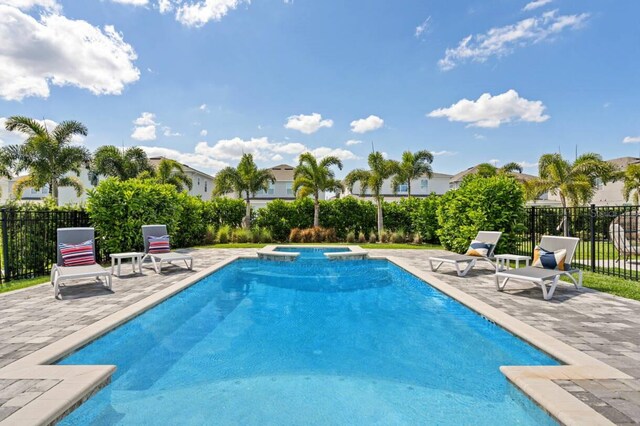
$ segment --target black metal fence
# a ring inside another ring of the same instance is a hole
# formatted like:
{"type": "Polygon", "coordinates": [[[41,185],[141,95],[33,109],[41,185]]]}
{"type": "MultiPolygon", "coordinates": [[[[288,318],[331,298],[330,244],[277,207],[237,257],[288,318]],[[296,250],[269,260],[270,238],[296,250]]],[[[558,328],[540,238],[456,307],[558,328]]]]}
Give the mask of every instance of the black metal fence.
{"type": "MultiPolygon", "coordinates": [[[[6,208],[1,210],[2,254],[0,258],[2,274],[1,281],[7,281],[34,277],[48,274],[56,260],[56,229],[66,227],[80,227],[91,226],[88,214],[83,210],[66,211],[32,210],[23,210],[6,208]]],[[[98,239],[96,238],[96,250],[99,260],[103,260],[104,256],[99,249],[98,239]]]]}
{"type": "Polygon", "coordinates": [[[566,235],[581,238],[572,263],[584,270],[615,276],[638,281],[640,277],[640,206],[598,206],[592,205],[587,207],[570,207],[566,209],[559,207],[528,207],[525,230],[518,238],[518,254],[531,255],[542,235],[566,235]]]}
{"type": "MultiPolygon", "coordinates": [[[[517,236],[517,254],[531,255],[542,235],[566,235],[579,237],[580,241],[572,263],[584,270],[640,281],[640,206],[591,206],[585,207],[572,207],[565,209],[558,207],[529,207],[522,233],[517,236]]],[[[66,211],[28,210],[6,208],[1,210],[2,252],[0,258],[1,282],[34,277],[48,274],[56,259],[56,228],[92,226],[88,214],[81,210],[66,211]]],[[[99,239],[96,234],[96,251],[99,262],[107,259],[107,253],[100,249],[99,239]]]]}

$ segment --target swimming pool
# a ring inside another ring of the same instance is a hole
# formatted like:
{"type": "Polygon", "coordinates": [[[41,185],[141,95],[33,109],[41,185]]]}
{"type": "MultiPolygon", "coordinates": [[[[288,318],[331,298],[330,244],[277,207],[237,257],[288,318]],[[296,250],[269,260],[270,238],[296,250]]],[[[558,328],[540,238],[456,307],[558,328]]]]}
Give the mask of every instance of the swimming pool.
{"type": "Polygon", "coordinates": [[[139,424],[160,422],[166,424],[497,424],[554,424],[553,420],[510,385],[498,369],[502,365],[555,365],[559,363],[384,259],[334,262],[314,257],[323,250],[295,250],[302,255],[294,263],[243,259],[234,262],[59,362],[59,364],[115,364],[118,368],[111,383],[68,416],[60,424],[139,424]]]}

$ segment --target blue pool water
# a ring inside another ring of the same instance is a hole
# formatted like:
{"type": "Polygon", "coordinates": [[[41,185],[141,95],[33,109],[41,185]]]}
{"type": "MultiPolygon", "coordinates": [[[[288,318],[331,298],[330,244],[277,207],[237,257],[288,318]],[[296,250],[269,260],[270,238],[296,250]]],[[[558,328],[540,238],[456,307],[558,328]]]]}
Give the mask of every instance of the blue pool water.
{"type": "Polygon", "coordinates": [[[512,386],[499,371],[500,365],[553,365],[557,362],[385,260],[339,261],[300,258],[291,263],[248,259],[236,261],[59,362],[59,364],[114,364],[118,366],[111,383],[60,422],[64,425],[216,424],[269,425],[326,424],[372,425],[406,424],[472,425],[517,424],[527,425],[554,424],[552,420],[512,386]]]}

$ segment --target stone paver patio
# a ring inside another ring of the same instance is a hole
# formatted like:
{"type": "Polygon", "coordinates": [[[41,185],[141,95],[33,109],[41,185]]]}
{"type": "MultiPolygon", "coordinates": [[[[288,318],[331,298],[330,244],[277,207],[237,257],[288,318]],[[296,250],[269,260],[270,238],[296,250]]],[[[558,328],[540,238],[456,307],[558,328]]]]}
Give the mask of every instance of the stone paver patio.
{"type": "MultiPolygon", "coordinates": [[[[447,283],[580,350],[632,376],[633,380],[592,380],[562,381],[556,382],[613,422],[619,424],[640,424],[640,303],[587,289],[578,292],[571,285],[560,286],[550,303],[542,299],[540,289],[526,284],[511,283],[504,293],[496,292],[493,278],[493,269],[479,264],[467,277],[459,278],[452,269],[441,268],[438,277],[447,283]]],[[[194,272],[175,267],[167,269],[159,276],[150,269],[143,269],[145,275],[114,277],[113,293],[92,283],[70,285],[62,289],[64,300],[54,300],[51,285],[44,285],[0,295],[0,314],[4,323],[0,333],[0,368],[7,365],[185,278],[194,272]]],[[[11,414],[35,400],[45,392],[58,384],[57,380],[0,380],[0,420],[11,420],[11,414]]],[[[254,254],[254,249],[204,249],[193,250],[195,270],[201,270],[233,255],[254,254]]],[[[400,257],[418,269],[428,271],[427,258],[436,252],[425,250],[374,250],[375,255],[400,257]]]]}

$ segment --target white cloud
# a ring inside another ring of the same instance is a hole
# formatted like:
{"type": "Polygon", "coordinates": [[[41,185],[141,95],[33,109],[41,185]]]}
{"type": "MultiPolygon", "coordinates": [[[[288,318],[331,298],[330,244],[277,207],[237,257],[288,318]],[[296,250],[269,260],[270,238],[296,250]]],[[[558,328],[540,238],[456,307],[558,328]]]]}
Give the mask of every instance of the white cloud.
{"type": "Polygon", "coordinates": [[[149,0],[111,0],[112,2],[117,3],[130,5],[137,6],[146,6],[149,2],[149,0]]]}
{"type": "Polygon", "coordinates": [[[202,130],[201,130],[199,134],[200,134],[201,137],[206,137],[208,135],[208,131],[204,129],[202,130]]]}
{"type": "Polygon", "coordinates": [[[351,146],[360,144],[364,143],[360,140],[356,140],[352,139],[345,142],[346,147],[347,146],[351,146]]]}
{"type": "Polygon", "coordinates": [[[541,101],[530,101],[522,97],[513,89],[501,94],[494,96],[488,93],[482,94],[476,101],[463,99],[447,108],[437,109],[427,114],[428,117],[438,118],[445,117],[450,121],[469,123],[470,127],[496,128],[503,124],[516,120],[530,122],[543,122],[549,119],[550,115],[544,115],[545,107],[541,101]]]}
{"type": "Polygon", "coordinates": [[[432,151],[433,156],[452,156],[457,154],[457,152],[450,151],[444,150],[440,150],[442,151],[432,151]]]}
{"type": "Polygon", "coordinates": [[[159,12],[163,14],[169,12],[173,10],[173,5],[170,0],[158,0],[158,4],[157,5],[159,12]]]}
{"type": "Polygon", "coordinates": [[[523,169],[527,169],[539,167],[537,162],[533,163],[530,163],[526,161],[519,161],[521,162],[517,162],[523,169]]]}
{"type": "Polygon", "coordinates": [[[350,124],[352,132],[357,133],[364,133],[375,130],[381,128],[384,124],[384,120],[379,117],[374,115],[371,115],[366,118],[353,121],[350,124]]]}
{"type": "Polygon", "coordinates": [[[152,125],[148,126],[143,126],[134,128],[134,130],[131,135],[131,138],[141,141],[146,141],[155,140],[157,136],[156,135],[156,126],[152,125]]]}
{"type": "Polygon", "coordinates": [[[492,165],[497,166],[497,164],[501,161],[497,159],[492,159],[487,162],[492,165]]]}
{"type": "Polygon", "coordinates": [[[161,156],[175,160],[181,163],[186,164],[197,169],[208,171],[216,171],[228,166],[230,165],[223,161],[217,160],[208,156],[195,153],[186,153],[173,149],[163,147],[149,146],[139,146],[145,151],[149,157],[156,157],[161,156]]]}
{"type": "Polygon", "coordinates": [[[199,110],[208,112],[209,110],[207,104],[204,103],[202,104],[198,107],[199,110]]]}
{"type": "Polygon", "coordinates": [[[623,143],[640,143],[640,136],[634,136],[636,137],[628,136],[623,139],[623,143]]]}
{"type": "MultiPolygon", "coordinates": [[[[71,20],[56,13],[44,14],[37,20],[16,7],[8,6],[5,0],[0,5],[0,64],[0,97],[9,100],[20,100],[31,96],[47,98],[50,93],[50,84],[61,86],[69,85],[85,89],[96,95],[111,94],[121,94],[125,86],[139,79],[140,71],[132,64],[137,57],[132,46],[125,42],[121,33],[117,32],[113,26],[107,25],[102,30],[82,20],[71,20]]],[[[38,1],[23,1],[11,0],[12,4],[21,4],[23,8],[35,5],[55,4],[54,2],[38,1]]]]}
{"type": "Polygon", "coordinates": [[[163,135],[166,137],[175,137],[182,136],[181,133],[177,132],[173,132],[171,128],[167,126],[164,126],[163,129],[163,135]]]}
{"type": "Polygon", "coordinates": [[[155,122],[155,114],[148,112],[143,112],[140,117],[136,118],[133,122],[136,127],[134,129],[131,135],[131,138],[141,141],[148,141],[156,139],[156,127],[159,123],[155,122]]]}
{"type": "Polygon", "coordinates": [[[279,154],[276,154],[271,157],[272,162],[273,161],[280,161],[284,159],[284,157],[283,156],[279,154]]]}
{"type": "Polygon", "coordinates": [[[155,114],[148,112],[143,112],[140,117],[139,117],[132,122],[137,126],[154,125],[159,124],[155,122],[155,114]]]}
{"type": "Polygon", "coordinates": [[[485,140],[486,138],[485,136],[481,134],[476,133],[473,135],[474,139],[481,140],[485,140]]]}
{"type": "Polygon", "coordinates": [[[35,7],[41,8],[47,11],[55,11],[57,12],[61,10],[61,6],[57,2],[56,0],[0,0],[0,5],[5,5],[14,7],[23,10],[29,10],[35,7]]]}
{"type": "Polygon", "coordinates": [[[590,15],[586,13],[575,15],[557,15],[557,9],[535,17],[525,19],[514,24],[492,29],[483,34],[470,35],[462,39],[456,48],[447,48],[443,59],[439,60],[438,64],[442,70],[450,70],[459,64],[469,60],[477,62],[484,62],[493,56],[501,57],[510,53],[517,47],[522,47],[540,42],[550,38],[566,29],[580,29],[590,15]]]}
{"type": "Polygon", "coordinates": [[[236,9],[241,3],[250,3],[250,0],[202,0],[194,2],[184,2],[173,0],[176,10],[176,19],[181,23],[187,26],[196,27],[201,27],[210,21],[219,21],[230,11],[236,9]]]}
{"type": "MultiPolygon", "coordinates": [[[[4,145],[19,144],[25,141],[27,137],[27,134],[17,131],[7,131],[5,127],[6,125],[7,117],[0,117],[0,145],[4,145]]],[[[49,119],[42,120],[34,120],[45,126],[48,131],[52,131],[59,123],[49,119]]],[[[71,139],[71,143],[84,143],[84,137],[79,135],[74,135],[71,139]]]]}
{"type": "Polygon", "coordinates": [[[418,26],[415,28],[415,32],[414,34],[416,38],[420,38],[423,33],[429,29],[430,25],[431,16],[429,16],[418,26]]]}
{"type": "Polygon", "coordinates": [[[524,11],[528,11],[536,9],[544,6],[552,2],[554,0],[535,0],[526,4],[523,9],[524,11]]]}
{"type": "Polygon", "coordinates": [[[351,151],[339,148],[319,147],[321,148],[312,149],[310,152],[316,157],[320,159],[329,156],[334,156],[342,160],[355,160],[360,158],[351,151]]]}
{"type": "Polygon", "coordinates": [[[321,114],[317,113],[313,113],[310,115],[301,114],[288,117],[287,123],[283,127],[299,131],[306,134],[311,134],[317,132],[320,128],[327,127],[329,128],[333,126],[333,120],[329,119],[324,119],[323,121],[321,114]]]}

